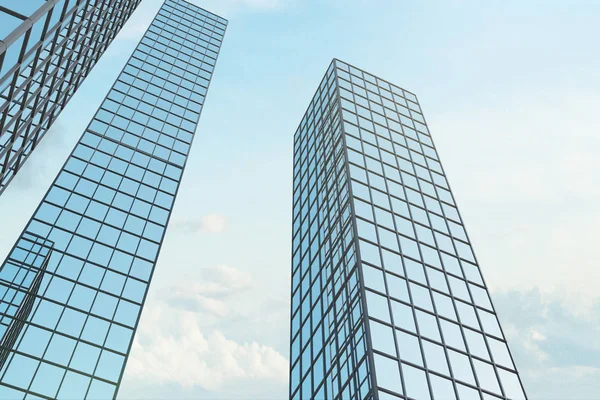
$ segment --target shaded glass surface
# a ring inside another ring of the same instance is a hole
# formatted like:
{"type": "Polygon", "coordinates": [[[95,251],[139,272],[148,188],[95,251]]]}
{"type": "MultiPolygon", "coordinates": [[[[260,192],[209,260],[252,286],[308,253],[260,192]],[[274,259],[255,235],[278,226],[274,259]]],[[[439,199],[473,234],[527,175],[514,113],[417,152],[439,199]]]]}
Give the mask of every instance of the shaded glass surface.
{"type": "Polygon", "coordinates": [[[476,259],[415,94],[335,59],[295,135],[292,284],[291,399],[303,399],[312,397],[326,399],[373,397],[380,399],[481,399],[526,399],[525,394],[476,259]],[[354,355],[346,364],[327,363],[327,350],[338,351],[335,347],[325,347],[323,363],[318,352],[329,338],[332,343],[340,338],[346,340],[354,355]],[[325,324],[318,329],[328,306],[333,319],[348,321],[351,330],[342,324],[325,324]],[[340,387],[339,377],[361,391],[327,390],[340,387]],[[324,112],[323,108],[337,110],[341,123],[324,112]],[[325,257],[332,252],[345,256],[333,260],[325,257]],[[335,95],[322,95],[335,86],[335,95]],[[325,127],[335,127],[331,136],[325,127]],[[343,293],[337,302],[335,293],[343,293]]]}
{"type": "Polygon", "coordinates": [[[0,0],[0,82],[0,194],[2,193],[73,95],[108,46],[140,2],[140,0],[57,0],[53,1],[35,0],[20,1],[14,0],[0,0]]]}
{"type": "Polygon", "coordinates": [[[3,365],[0,371],[0,398],[19,398],[106,399],[115,397],[179,184],[226,26],[226,20],[181,0],[167,0],[147,31],[37,210],[10,256],[0,268],[0,279],[5,291],[19,294],[2,297],[2,329],[6,332],[18,322],[16,339],[2,342],[3,365]],[[34,251],[21,244],[32,242],[32,237],[43,241],[49,249],[43,257],[29,261],[34,251]],[[27,308],[20,319],[14,317],[24,304],[27,308]]]}
{"type": "Polygon", "coordinates": [[[349,195],[349,183],[338,101],[335,71],[332,63],[295,134],[294,145],[293,233],[291,322],[290,395],[292,399],[361,399],[372,398],[370,372],[363,314],[363,297],[360,289],[356,246],[349,195]]]}
{"type": "Polygon", "coordinates": [[[10,355],[10,350],[15,344],[31,312],[43,278],[50,256],[53,244],[52,242],[26,231],[21,237],[9,255],[3,267],[0,271],[0,290],[1,306],[0,310],[2,313],[0,321],[0,371],[10,355]]]}

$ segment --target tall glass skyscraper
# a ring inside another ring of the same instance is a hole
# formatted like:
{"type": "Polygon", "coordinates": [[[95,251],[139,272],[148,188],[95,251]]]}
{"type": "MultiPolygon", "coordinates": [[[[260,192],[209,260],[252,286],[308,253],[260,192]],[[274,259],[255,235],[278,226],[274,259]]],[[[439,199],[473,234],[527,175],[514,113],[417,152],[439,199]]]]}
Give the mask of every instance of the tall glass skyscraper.
{"type": "Polygon", "coordinates": [[[226,20],[182,0],[167,0],[145,34],[6,260],[0,268],[0,398],[110,399],[116,395],[181,178],[200,115],[226,27],[226,20]]]}
{"type": "Polygon", "coordinates": [[[0,2],[0,73],[0,195],[7,186],[86,77],[95,64],[140,2],[140,0],[12,0],[0,2]]]}
{"type": "Polygon", "coordinates": [[[333,60],[294,136],[294,165],[290,399],[410,399],[460,400],[525,399],[525,394],[471,246],[416,96],[412,93],[343,62],[333,60]]]}

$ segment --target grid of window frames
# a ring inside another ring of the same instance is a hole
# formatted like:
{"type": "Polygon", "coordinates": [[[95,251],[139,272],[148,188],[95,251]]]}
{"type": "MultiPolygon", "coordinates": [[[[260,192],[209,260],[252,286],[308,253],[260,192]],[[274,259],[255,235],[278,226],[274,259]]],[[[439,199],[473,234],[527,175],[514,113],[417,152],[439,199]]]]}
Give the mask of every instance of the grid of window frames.
{"type": "MultiPolygon", "coordinates": [[[[181,0],[167,0],[162,7],[29,223],[25,230],[52,241],[53,248],[27,318],[0,372],[0,398],[113,399],[117,391],[182,174],[226,26],[226,20],[181,0]]],[[[10,266],[7,260],[0,270],[0,277],[10,266]]]]}
{"type": "Polygon", "coordinates": [[[351,216],[348,173],[343,142],[335,73],[332,62],[296,132],[294,140],[293,231],[291,323],[290,398],[294,400],[309,399],[372,399],[372,387],[363,309],[363,299],[360,290],[355,238],[351,216]]]}
{"type": "Polygon", "coordinates": [[[0,334],[0,370],[2,369],[12,349],[24,326],[26,321],[30,314],[46,268],[48,264],[50,253],[53,246],[52,242],[31,233],[25,232],[17,243],[8,257],[5,265],[0,271],[0,297],[1,301],[0,334]]]}
{"type": "Polygon", "coordinates": [[[353,207],[355,214],[367,304],[368,324],[374,355],[374,367],[380,399],[508,399],[525,399],[524,391],[457,208],[415,95],[338,60],[336,64],[350,174],[353,207]]]}
{"type": "Polygon", "coordinates": [[[116,35],[139,4],[140,0],[59,0],[55,1],[10,4],[11,9],[0,13],[0,22],[8,22],[7,18],[23,21],[2,41],[9,46],[0,49],[0,194],[2,193],[55,120],[116,35]],[[29,15],[21,15],[18,11],[29,10],[29,15]]]}

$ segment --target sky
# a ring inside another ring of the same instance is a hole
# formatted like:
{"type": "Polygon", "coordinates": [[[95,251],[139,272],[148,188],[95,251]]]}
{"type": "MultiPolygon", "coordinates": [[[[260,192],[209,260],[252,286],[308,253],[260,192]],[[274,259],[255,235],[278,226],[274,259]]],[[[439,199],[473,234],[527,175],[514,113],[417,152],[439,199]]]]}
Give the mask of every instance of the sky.
{"type": "MultiPolygon", "coordinates": [[[[543,0],[488,2],[469,0],[423,1],[389,0],[193,0],[197,4],[230,20],[198,129],[119,394],[120,399],[281,399],[287,397],[293,134],[333,56],[417,93],[530,400],[597,399],[600,391],[600,266],[596,230],[600,222],[600,134],[600,54],[597,50],[599,2],[590,0],[557,1],[543,0]]],[[[160,0],[143,1],[0,200],[0,260],[7,254],[161,4],[160,0]]]]}

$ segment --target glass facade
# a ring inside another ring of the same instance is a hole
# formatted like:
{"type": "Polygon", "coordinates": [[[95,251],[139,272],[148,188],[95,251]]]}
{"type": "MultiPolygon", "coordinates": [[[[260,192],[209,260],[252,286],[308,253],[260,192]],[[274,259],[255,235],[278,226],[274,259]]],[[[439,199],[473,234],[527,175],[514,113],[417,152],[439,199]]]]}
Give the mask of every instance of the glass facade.
{"type": "Polygon", "coordinates": [[[293,247],[290,398],[296,400],[312,398],[325,399],[364,399],[371,395],[372,382],[365,333],[363,295],[360,288],[355,234],[353,227],[350,192],[350,182],[348,178],[335,70],[332,64],[313,99],[294,137],[294,168],[293,247]]]}
{"type": "Polygon", "coordinates": [[[324,87],[328,89],[327,105],[337,116],[325,118],[319,100],[313,100],[295,136],[293,221],[291,363],[290,395],[292,399],[374,398],[383,400],[402,399],[527,399],[474,254],[417,99],[414,94],[335,59],[314,99],[321,99],[324,87]],[[332,362],[341,349],[331,346],[332,338],[349,343],[354,359],[346,365],[332,362]],[[360,391],[335,392],[347,382],[354,382],[360,391]],[[339,319],[350,321],[354,331],[336,326],[330,323],[339,319]],[[326,128],[333,125],[333,147],[327,148],[331,136],[326,128]],[[336,288],[352,295],[336,299],[336,288]],[[339,188],[337,194],[328,188],[332,186],[339,188]],[[340,257],[329,258],[332,252],[340,257]]]}
{"type": "Polygon", "coordinates": [[[124,24],[139,4],[141,0],[0,0],[0,82],[0,194],[2,193],[31,153],[124,24]]]}
{"type": "Polygon", "coordinates": [[[6,260],[0,268],[0,398],[89,399],[107,399],[115,397],[119,385],[190,148],[226,27],[226,20],[182,0],[167,0],[145,34],[6,260]]]}

